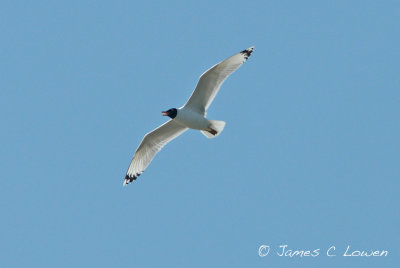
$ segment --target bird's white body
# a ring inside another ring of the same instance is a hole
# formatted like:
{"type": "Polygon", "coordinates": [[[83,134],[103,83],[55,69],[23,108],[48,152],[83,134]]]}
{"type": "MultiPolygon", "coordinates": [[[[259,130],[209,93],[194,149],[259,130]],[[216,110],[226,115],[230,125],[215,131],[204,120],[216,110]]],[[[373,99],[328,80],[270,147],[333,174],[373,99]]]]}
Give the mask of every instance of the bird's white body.
{"type": "Polygon", "coordinates": [[[178,109],[177,110],[177,114],[175,118],[173,120],[182,125],[185,127],[193,129],[201,130],[205,130],[209,129],[210,125],[210,122],[203,116],[197,112],[196,112],[191,109],[184,106],[178,109]]]}

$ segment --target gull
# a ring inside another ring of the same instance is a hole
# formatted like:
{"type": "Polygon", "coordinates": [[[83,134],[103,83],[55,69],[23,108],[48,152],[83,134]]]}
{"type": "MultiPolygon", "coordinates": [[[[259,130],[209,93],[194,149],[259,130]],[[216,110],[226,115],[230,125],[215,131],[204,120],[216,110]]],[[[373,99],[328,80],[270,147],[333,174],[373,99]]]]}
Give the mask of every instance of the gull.
{"type": "Polygon", "coordinates": [[[170,117],[171,119],[157,128],[145,135],[135,153],[127,171],[123,184],[124,186],[130,183],[143,173],[157,153],[168,143],[189,129],[199,130],[208,138],[213,138],[219,135],[223,130],[226,124],[224,121],[210,120],[206,119],[206,112],[226,78],[241,66],[249,57],[255,48],[250,47],[213,66],[202,74],[189,100],[180,108],[172,108],[166,111],[162,111],[162,115],[170,117]]]}

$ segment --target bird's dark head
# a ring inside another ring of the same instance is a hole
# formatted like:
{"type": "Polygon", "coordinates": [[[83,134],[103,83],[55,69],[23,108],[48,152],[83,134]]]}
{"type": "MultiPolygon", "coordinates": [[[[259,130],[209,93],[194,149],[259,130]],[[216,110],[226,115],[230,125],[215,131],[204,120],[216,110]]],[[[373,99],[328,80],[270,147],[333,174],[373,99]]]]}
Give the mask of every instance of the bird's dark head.
{"type": "Polygon", "coordinates": [[[175,118],[177,114],[177,110],[176,108],[172,108],[166,111],[162,111],[163,116],[168,116],[173,119],[174,118],[175,118]]]}

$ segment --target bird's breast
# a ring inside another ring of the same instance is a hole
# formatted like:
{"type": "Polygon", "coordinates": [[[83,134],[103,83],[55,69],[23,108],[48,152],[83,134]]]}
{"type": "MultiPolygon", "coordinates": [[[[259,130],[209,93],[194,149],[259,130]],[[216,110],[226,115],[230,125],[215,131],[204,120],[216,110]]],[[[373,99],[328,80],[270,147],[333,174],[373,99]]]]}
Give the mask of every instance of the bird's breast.
{"type": "Polygon", "coordinates": [[[206,118],[199,114],[189,109],[188,109],[183,108],[178,110],[177,115],[174,119],[176,122],[189,128],[201,130],[205,130],[208,128],[209,124],[208,120],[206,118]]]}

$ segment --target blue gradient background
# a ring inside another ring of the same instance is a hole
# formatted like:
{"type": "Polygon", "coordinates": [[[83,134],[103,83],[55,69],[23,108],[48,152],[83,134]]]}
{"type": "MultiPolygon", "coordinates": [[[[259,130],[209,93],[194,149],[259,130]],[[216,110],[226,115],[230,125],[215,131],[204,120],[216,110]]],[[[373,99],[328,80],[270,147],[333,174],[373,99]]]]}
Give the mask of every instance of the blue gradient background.
{"type": "Polygon", "coordinates": [[[400,10],[399,1],[253,1],[2,1],[0,11],[0,118],[1,122],[0,187],[0,267],[395,267],[399,262],[399,199],[400,10]],[[123,177],[135,150],[144,134],[166,121],[159,112],[170,107],[180,107],[190,95],[200,74],[214,64],[252,45],[256,48],[248,62],[226,81],[208,113],[208,118],[227,121],[227,125],[222,135],[212,141],[195,131],[189,131],[163,149],[137,182],[122,188],[123,177]],[[389,256],[377,258],[343,257],[328,258],[322,251],[335,244],[339,255],[349,244],[353,250],[389,250],[389,256]],[[278,257],[274,251],[284,244],[296,250],[322,249],[319,257],[278,257]],[[272,246],[271,254],[264,258],[258,257],[258,247],[263,244],[272,246]]]}

